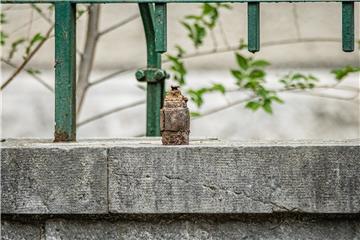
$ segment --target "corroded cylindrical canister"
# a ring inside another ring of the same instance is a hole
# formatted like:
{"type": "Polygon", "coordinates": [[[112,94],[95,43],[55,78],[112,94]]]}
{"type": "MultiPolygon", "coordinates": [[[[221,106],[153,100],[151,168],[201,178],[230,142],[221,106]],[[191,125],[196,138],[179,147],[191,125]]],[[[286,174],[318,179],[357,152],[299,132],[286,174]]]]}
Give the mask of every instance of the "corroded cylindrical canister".
{"type": "Polygon", "coordinates": [[[162,143],[165,145],[189,145],[190,121],[190,117],[189,110],[187,106],[187,98],[181,94],[180,90],[176,86],[174,87],[172,86],[170,91],[167,94],[164,102],[164,106],[161,110],[160,115],[160,127],[162,139],[162,143]]]}

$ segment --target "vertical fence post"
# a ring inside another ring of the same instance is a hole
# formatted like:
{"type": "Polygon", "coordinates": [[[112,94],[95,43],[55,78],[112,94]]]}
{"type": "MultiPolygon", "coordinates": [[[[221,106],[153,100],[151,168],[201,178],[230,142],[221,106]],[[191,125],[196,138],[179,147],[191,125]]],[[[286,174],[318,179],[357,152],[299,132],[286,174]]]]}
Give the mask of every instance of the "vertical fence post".
{"type": "Polygon", "coordinates": [[[76,141],[76,5],[69,2],[56,2],[55,5],[55,137],[54,142],[72,141],[76,141]]]}
{"type": "MultiPolygon", "coordinates": [[[[166,51],[166,41],[165,37],[166,33],[166,26],[162,26],[164,24],[166,24],[166,20],[162,19],[166,14],[166,6],[156,6],[155,8],[153,3],[140,3],[139,7],[143,23],[146,38],[147,50],[147,69],[161,69],[161,53],[166,51]],[[158,29],[161,25],[162,28],[158,29]]],[[[160,136],[160,110],[163,103],[164,91],[165,87],[164,80],[152,82],[147,81],[147,99],[146,122],[146,136],[160,136]]]]}
{"type": "MultiPolygon", "coordinates": [[[[155,51],[161,54],[167,51],[167,4],[165,3],[155,3],[154,25],[155,29],[155,51]]],[[[164,78],[161,82],[161,107],[163,106],[163,102],[165,95],[165,80],[164,78]]],[[[160,64],[159,68],[161,68],[161,61],[160,64]]]]}
{"type": "Polygon", "coordinates": [[[350,52],[354,51],[354,2],[342,2],[342,43],[343,51],[346,52],[350,52]]]}
{"type": "Polygon", "coordinates": [[[248,50],[253,53],[258,52],[260,49],[260,3],[258,2],[249,2],[248,5],[248,50]]]}

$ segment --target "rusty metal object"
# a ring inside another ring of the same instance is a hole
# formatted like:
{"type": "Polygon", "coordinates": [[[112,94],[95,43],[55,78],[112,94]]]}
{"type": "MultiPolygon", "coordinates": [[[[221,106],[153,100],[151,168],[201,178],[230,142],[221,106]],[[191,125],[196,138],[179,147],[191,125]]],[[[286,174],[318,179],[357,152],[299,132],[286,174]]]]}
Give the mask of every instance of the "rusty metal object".
{"type": "Polygon", "coordinates": [[[190,117],[189,110],[187,107],[187,103],[188,99],[184,96],[181,93],[177,86],[172,86],[170,91],[167,94],[165,98],[164,105],[160,112],[160,127],[163,145],[189,145],[190,121],[190,117]]]}

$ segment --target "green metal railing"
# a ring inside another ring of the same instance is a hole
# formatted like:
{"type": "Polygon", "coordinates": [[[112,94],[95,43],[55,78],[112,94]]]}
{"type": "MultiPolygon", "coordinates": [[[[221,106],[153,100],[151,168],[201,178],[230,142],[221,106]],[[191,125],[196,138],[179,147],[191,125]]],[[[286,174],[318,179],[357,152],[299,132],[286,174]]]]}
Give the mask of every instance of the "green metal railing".
{"type": "Polygon", "coordinates": [[[360,0],[333,0],[335,1],[312,0],[229,0],[113,0],[1,0],[1,4],[36,3],[51,3],[55,4],[55,124],[55,141],[59,142],[76,140],[76,27],[76,4],[81,3],[138,3],[143,23],[146,38],[147,50],[147,68],[138,70],[135,75],[138,80],[147,82],[146,136],[160,136],[160,109],[162,106],[165,93],[165,80],[167,77],[167,73],[161,69],[161,54],[167,51],[167,3],[193,3],[216,2],[223,2],[248,3],[248,50],[251,52],[256,52],[260,50],[260,2],[341,2],[342,6],[342,27],[343,51],[348,52],[354,51],[354,2],[359,2],[360,0]]]}

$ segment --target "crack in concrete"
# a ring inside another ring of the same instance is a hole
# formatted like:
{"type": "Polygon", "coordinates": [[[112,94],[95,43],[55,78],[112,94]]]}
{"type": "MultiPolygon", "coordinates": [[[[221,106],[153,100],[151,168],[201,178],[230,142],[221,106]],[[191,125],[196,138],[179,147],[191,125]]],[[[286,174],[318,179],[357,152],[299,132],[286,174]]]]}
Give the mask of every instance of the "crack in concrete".
{"type": "Polygon", "coordinates": [[[166,179],[171,180],[175,180],[182,181],[186,183],[188,183],[188,181],[179,177],[168,175],[163,175],[166,179]]]}
{"type": "Polygon", "coordinates": [[[275,202],[269,200],[265,200],[260,198],[256,198],[252,196],[244,190],[240,191],[236,191],[229,189],[219,187],[214,185],[202,184],[202,187],[208,189],[213,192],[220,191],[228,192],[237,196],[241,195],[252,201],[258,202],[264,205],[271,205],[272,212],[282,212],[286,211],[287,212],[303,212],[302,210],[296,207],[290,208],[287,207],[279,204],[275,202]],[[284,211],[278,211],[277,211],[273,208],[276,207],[284,211]]]}

